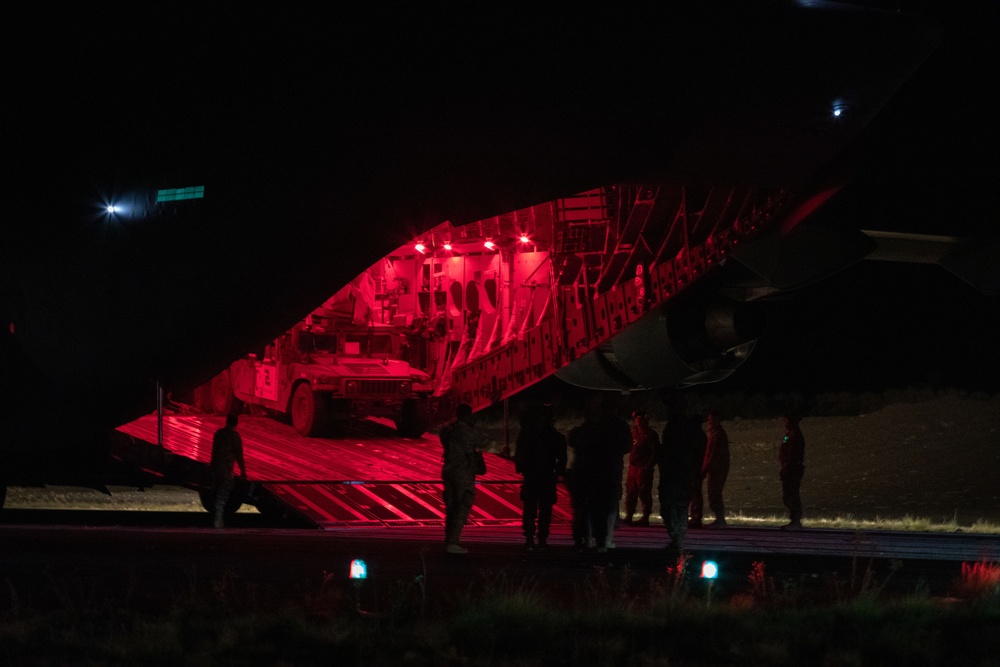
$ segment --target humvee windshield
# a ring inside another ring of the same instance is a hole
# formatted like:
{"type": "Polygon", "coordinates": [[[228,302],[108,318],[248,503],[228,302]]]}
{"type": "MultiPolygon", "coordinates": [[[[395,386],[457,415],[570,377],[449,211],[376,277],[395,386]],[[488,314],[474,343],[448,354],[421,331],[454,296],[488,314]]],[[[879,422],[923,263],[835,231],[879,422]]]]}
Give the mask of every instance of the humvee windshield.
{"type": "Polygon", "coordinates": [[[391,335],[382,334],[378,334],[371,336],[364,334],[347,334],[344,340],[348,343],[357,343],[360,351],[359,354],[364,355],[391,355],[393,352],[392,339],[391,335]],[[372,345],[369,351],[369,341],[372,345]]]}
{"type": "Polygon", "coordinates": [[[322,352],[333,353],[337,353],[337,335],[330,333],[322,333],[307,331],[301,331],[298,340],[300,351],[310,353],[317,353],[322,352]]]}

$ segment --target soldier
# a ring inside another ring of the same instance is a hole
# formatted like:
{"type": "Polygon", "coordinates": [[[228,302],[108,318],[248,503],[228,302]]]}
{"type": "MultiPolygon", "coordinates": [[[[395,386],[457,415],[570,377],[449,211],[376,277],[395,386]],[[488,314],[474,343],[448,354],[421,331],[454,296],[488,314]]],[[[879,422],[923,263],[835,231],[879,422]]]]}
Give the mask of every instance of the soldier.
{"type": "Polygon", "coordinates": [[[663,433],[658,461],[660,480],[658,489],[662,516],[671,540],[667,548],[676,552],[682,551],[688,525],[688,510],[693,490],[700,481],[700,468],[703,457],[705,435],[701,427],[700,419],[687,416],[679,402],[673,400],[668,406],[668,420],[663,433]]]}
{"type": "Polygon", "coordinates": [[[515,470],[523,476],[520,496],[523,506],[522,526],[527,550],[533,550],[537,517],[538,550],[546,550],[553,508],[556,501],[556,488],[558,477],[565,472],[567,453],[566,438],[553,426],[551,411],[548,406],[536,405],[527,409],[516,441],[515,470]]]}
{"type": "Polygon", "coordinates": [[[707,491],[709,507],[715,516],[715,521],[707,526],[711,528],[722,528],[726,526],[723,490],[728,475],[730,464],[730,454],[728,436],[723,428],[720,413],[713,411],[708,413],[708,441],[704,460],[702,466],[702,476],[707,479],[707,491]]]}
{"type": "Polygon", "coordinates": [[[700,415],[693,415],[688,417],[688,430],[689,436],[685,444],[692,449],[685,454],[685,464],[694,467],[689,471],[690,477],[689,516],[688,527],[698,529],[703,527],[704,500],[702,490],[702,464],[706,455],[707,447],[707,437],[702,427],[706,419],[700,415]]]}
{"type": "Polygon", "coordinates": [[[652,508],[652,486],[659,443],[659,437],[649,426],[648,413],[638,410],[633,413],[634,424],[632,430],[632,447],[629,457],[629,465],[626,483],[626,516],[625,523],[629,525],[648,526],[652,508]],[[633,524],[633,518],[638,502],[642,505],[642,516],[639,521],[633,524]]]}
{"type": "Polygon", "coordinates": [[[631,450],[631,437],[627,423],[613,413],[610,403],[603,397],[596,397],[589,402],[584,422],[570,431],[567,444],[574,450],[574,460],[571,491],[574,505],[574,541],[578,549],[585,548],[588,538],[593,538],[598,552],[605,553],[610,545],[610,533],[609,526],[617,515],[622,491],[622,479],[624,467],[624,457],[631,450]]]}
{"type": "Polygon", "coordinates": [[[475,427],[476,420],[470,405],[462,403],[456,407],[456,418],[441,430],[440,439],[444,450],[442,472],[443,488],[443,498],[446,516],[445,529],[446,552],[450,554],[467,554],[468,550],[460,545],[461,534],[475,499],[475,478],[473,458],[474,452],[487,450],[488,446],[488,436],[475,427]]]}
{"type": "Polygon", "coordinates": [[[235,484],[233,477],[233,468],[234,464],[238,465],[241,479],[246,479],[247,475],[243,452],[243,446],[241,437],[235,429],[238,423],[238,414],[228,414],[226,420],[226,425],[216,431],[213,437],[213,442],[211,458],[211,467],[214,479],[214,520],[213,524],[215,528],[222,528],[225,509],[235,484]]]}
{"type": "Polygon", "coordinates": [[[782,485],[783,504],[788,508],[790,515],[790,522],[780,528],[787,530],[794,530],[801,529],[802,505],[800,494],[800,486],[804,471],[804,437],[799,427],[800,417],[793,414],[786,414],[784,418],[785,434],[779,449],[780,478],[782,485]]]}

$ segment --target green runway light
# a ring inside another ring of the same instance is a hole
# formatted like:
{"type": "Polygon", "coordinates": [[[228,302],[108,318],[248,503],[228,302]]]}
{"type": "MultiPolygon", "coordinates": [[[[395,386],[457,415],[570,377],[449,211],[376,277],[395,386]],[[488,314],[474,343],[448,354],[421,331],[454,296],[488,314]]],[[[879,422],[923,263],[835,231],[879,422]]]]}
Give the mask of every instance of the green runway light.
{"type": "Polygon", "coordinates": [[[356,559],[350,563],[350,578],[356,580],[362,580],[367,579],[367,565],[364,560],[356,559]]]}
{"type": "Polygon", "coordinates": [[[156,202],[159,203],[171,201],[175,201],[204,198],[204,186],[194,186],[190,187],[158,190],[156,202]]]}

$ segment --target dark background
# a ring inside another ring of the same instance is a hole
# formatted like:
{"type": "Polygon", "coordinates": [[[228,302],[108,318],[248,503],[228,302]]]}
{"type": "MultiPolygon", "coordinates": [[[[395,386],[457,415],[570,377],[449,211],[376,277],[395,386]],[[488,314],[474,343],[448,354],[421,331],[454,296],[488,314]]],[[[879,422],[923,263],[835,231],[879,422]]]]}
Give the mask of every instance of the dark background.
{"type": "Polygon", "coordinates": [[[864,261],[796,295],[793,301],[771,304],[768,330],[746,362],[734,376],[718,385],[719,390],[759,391],[767,393],[797,391],[809,395],[833,392],[883,392],[890,389],[926,388],[996,393],[1000,388],[1000,355],[996,349],[1000,336],[1000,305],[996,297],[986,297],[939,266],[864,261]]]}
{"type": "MultiPolygon", "coordinates": [[[[847,227],[967,238],[994,245],[995,267],[1000,267],[998,228],[1000,224],[1000,149],[997,102],[1000,96],[1000,3],[991,1],[955,2],[910,2],[852,3],[931,16],[940,27],[941,45],[893,97],[861,135],[856,178],[829,203],[825,212],[847,227]]],[[[769,308],[770,330],[738,373],[713,389],[768,392],[797,391],[808,394],[838,391],[880,391],[917,386],[996,393],[1000,388],[1000,299],[984,295],[939,266],[864,261],[769,308]]]]}

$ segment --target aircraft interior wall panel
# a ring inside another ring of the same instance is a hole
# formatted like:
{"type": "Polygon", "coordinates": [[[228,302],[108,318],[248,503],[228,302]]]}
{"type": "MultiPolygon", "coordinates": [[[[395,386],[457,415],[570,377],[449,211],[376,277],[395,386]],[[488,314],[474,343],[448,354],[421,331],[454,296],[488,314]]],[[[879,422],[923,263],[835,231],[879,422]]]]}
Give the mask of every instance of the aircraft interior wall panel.
{"type": "Polygon", "coordinates": [[[510,344],[506,344],[501,351],[500,364],[499,368],[504,373],[505,381],[505,385],[508,389],[513,387],[513,363],[512,359],[513,355],[512,349],[510,344]]]}
{"type": "Polygon", "coordinates": [[[500,395],[505,391],[507,385],[506,376],[500,363],[503,358],[502,352],[494,352],[481,359],[476,366],[478,370],[477,376],[478,392],[479,401],[492,401],[493,397],[500,395]]]}
{"type": "Polygon", "coordinates": [[[480,404],[485,400],[485,395],[489,389],[484,388],[484,381],[488,385],[487,361],[484,357],[473,362],[469,367],[472,380],[472,391],[474,399],[473,407],[480,404]]]}
{"type": "Polygon", "coordinates": [[[462,378],[462,382],[461,393],[459,394],[461,402],[470,404],[474,409],[483,405],[483,400],[479,393],[480,389],[479,374],[478,364],[472,364],[464,367],[461,372],[462,378]]]}
{"type": "Polygon", "coordinates": [[[498,351],[494,351],[488,359],[487,370],[489,377],[490,398],[504,394],[507,390],[508,384],[506,379],[507,375],[502,363],[505,357],[498,351]]]}
{"type": "Polygon", "coordinates": [[[474,369],[467,367],[456,372],[453,380],[455,391],[459,398],[460,402],[471,404],[475,407],[476,381],[474,369]]]}
{"type": "Polygon", "coordinates": [[[647,294],[649,307],[653,307],[662,301],[660,281],[662,281],[658,270],[658,265],[652,264],[646,267],[646,272],[648,276],[648,287],[647,294]]]}
{"type": "Polygon", "coordinates": [[[709,270],[714,266],[717,265],[720,259],[720,245],[719,240],[716,234],[714,234],[709,236],[704,245],[704,254],[706,266],[709,270]]]}
{"type": "Polygon", "coordinates": [[[548,320],[541,325],[542,332],[543,350],[545,357],[546,371],[554,371],[561,367],[562,363],[562,349],[560,343],[560,337],[556,329],[557,325],[556,320],[548,320]]]}
{"type": "Polygon", "coordinates": [[[609,293],[598,294],[593,301],[594,323],[592,342],[596,342],[605,339],[610,335],[609,300],[609,293]]]}
{"type": "Polygon", "coordinates": [[[522,341],[516,340],[511,342],[510,346],[511,374],[511,389],[517,390],[523,387],[527,384],[527,368],[528,363],[527,352],[527,348],[522,341]]]}
{"type": "Polygon", "coordinates": [[[669,300],[676,290],[676,282],[673,267],[673,263],[669,261],[665,261],[655,266],[654,271],[658,278],[659,296],[659,300],[661,303],[669,300]]]}
{"type": "Polygon", "coordinates": [[[567,335],[567,354],[571,354],[575,357],[579,357],[589,349],[589,339],[586,318],[587,312],[585,307],[579,303],[576,289],[572,286],[565,286],[563,292],[565,305],[563,309],[565,330],[567,335]]]}
{"type": "Polygon", "coordinates": [[[624,329],[627,324],[627,320],[625,312],[625,295],[623,290],[618,285],[606,294],[611,335],[618,333],[624,329]]]}
{"type": "Polygon", "coordinates": [[[507,349],[499,349],[492,354],[495,377],[499,391],[506,393],[510,386],[510,357],[507,349]]]}
{"type": "Polygon", "coordinates": [[[706,272],[705,249],[703,245],[699,245],[691,248],[690,251],[690,272],[692,280],[706,272]]]}
{"type": "Polygon", "coordinates": [[[675,281],[676,289],[681,289],[691,281],[691,270],[689,253],[689,249],[682,249],[672,261],[675,281]]]}
{"type": "Polygon", "coordinates": [[[547,260],[549,253],[540,251],[534,252],[518,252],[513,255],[513,269],[511,279],[513,285],[520,286],[526,284],[548,285],[550,281],[550,269],[541,265],[547,260]]]}
{"type": "Polygon", "coordinates": [[[528,373],[530,380],[536,380],[541,379],[545,374],[545,356],[543,352],[543,344],[541,327],[535,327],[526,332],[528,354],[529,358],[528,373]]]}
{"type": "Polygon", "coordinates": [[[642,301],[639,296],[639,290],[635,280],[630,280],[622,283],[621,288],[624,298],[625,317],[629,325],[633,322],[642,314],[642,301]]]}

